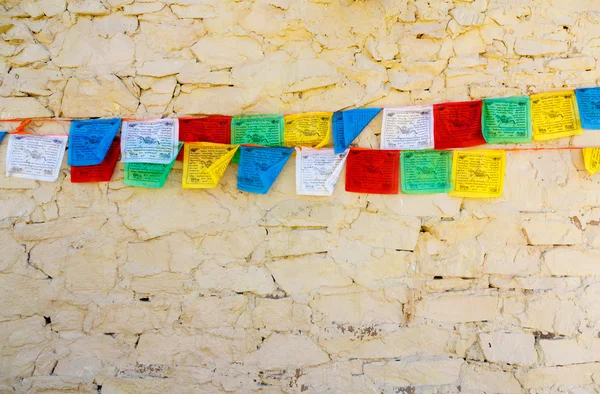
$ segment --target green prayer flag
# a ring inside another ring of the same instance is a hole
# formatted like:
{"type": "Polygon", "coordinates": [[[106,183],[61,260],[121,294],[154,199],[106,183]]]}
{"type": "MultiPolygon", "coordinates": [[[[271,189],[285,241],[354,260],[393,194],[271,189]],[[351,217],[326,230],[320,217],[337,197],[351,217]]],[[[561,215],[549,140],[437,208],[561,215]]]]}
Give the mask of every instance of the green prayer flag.
{"type": "Polygon", "coordinates": [[[532,134],[530,108],[530,99],[526,96],[513,96],[515,97],[483,99],[482,118],[482,132],[485,139],[488,143],[522,143],[532,141],[532,134]]]}
{"type": "Polygon", "coordinates": [[[451,179],[452,167],[452,151],[438,150],[422,150],[418,151],[401,151],[401,176],[402,192],[406,194],[426,194],[445,193],[452,190],[452,183],[451,179]]]}
{"type": "MultiPolygon", "coordinates": [[[[254,145],[275,147],[284,146],[284,117],[281,115],[269,115],[257,114],[255,115],[233,116],[231,123],[231,144],[235,145],[244,144],[250,144],[254,145]]],[[[239,163],[239,159],[240,151],[238,150],[232,160],[233,163],[239,163]]]]}
{"type": "MultiPolygon", "coordinates": [[[[125,163],[124,174],[124,183],[125,185],[149,188],[162,188],[176,160],[178,152],[169,164],[143,163],[125,163]]],[[[178,151],[182,148],[184,142],[179,142],[178,151]]]]}

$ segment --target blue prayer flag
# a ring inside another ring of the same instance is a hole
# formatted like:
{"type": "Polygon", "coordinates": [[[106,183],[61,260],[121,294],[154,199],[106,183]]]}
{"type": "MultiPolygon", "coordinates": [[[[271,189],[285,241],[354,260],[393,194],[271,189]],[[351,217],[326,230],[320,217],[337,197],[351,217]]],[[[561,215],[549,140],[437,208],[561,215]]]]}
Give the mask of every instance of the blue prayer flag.
{"type": "Polygon", "coordinates": [[[361,108],[335,113],[333,117],[334,151],[337,154],[341,153],[346,150],[355,139],[381,110],[381,108],[361,108]]]}
{"type": "Polygon", "coordinates": [[[294,150],[293,148],[240,146],[240,160],[238,172],[238,190],[260,194],[266,194],[276,179],[288,160],[294,150]]]}
{"type": "Polygon", "coordinates": [[[576,89],[575,92],[578,108],[581,120],[581,127],[585,129],[600,129],[600,88],[596,87],[597,88],[588,88],[576,89]]]}
{"type": "Polygon", "coordinates": [[[97,165],[102,163],[118,131],[121,124],[121,119],[116,118],[112,119],[76,120],[72,120],[69,135],[68,164],[71,166],[86,166],[97,165]]]}

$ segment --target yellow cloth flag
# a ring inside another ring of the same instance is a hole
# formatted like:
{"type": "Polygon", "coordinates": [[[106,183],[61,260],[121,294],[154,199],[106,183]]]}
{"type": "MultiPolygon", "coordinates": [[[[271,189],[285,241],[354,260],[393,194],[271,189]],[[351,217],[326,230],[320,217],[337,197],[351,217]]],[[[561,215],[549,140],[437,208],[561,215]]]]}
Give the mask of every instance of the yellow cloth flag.
{"type": "Polygon", "coordinates": [[[583,155],[585,167],[589,174],[593,175],[600,170],[600,148],[596,147],[592,148],[583,148],[583,155]]]}
{"type": "Polygon", "coordinates": [[[506,160],[505,151],[501,150],[462,150],[460,151],[455,151],[453,157],[452,180],[454,187],[454,191],[449,194],[458,197],[467,197],[486,198],[501,197],[503,189],[506,160]]]}
{"type": "Polygon", "coordinates": [[[331,134],[331,122],[333,113],[329,112],[314,112],[312,113],[307,113],[288,115],[284,116],[284,146],[289,147],[301,147],[299,146],[319,148],[326,146],[329,142],[331,134]]]}
{"type": "Polygon", "coordinates": [[[533,129],[533,139],[537,141],[542,141],[582,134],[581,125],[574,91],[563,91],[550,93],[537,94],[530,96],[532,125],[533,129]]]}
{"type": "Polygon", "coordinates": [[[238,145],[231,145],[201,142],[195,143],[185,143],[184,152],[182,188],[215,188],[228,166],[238,148],[238,145]]]}

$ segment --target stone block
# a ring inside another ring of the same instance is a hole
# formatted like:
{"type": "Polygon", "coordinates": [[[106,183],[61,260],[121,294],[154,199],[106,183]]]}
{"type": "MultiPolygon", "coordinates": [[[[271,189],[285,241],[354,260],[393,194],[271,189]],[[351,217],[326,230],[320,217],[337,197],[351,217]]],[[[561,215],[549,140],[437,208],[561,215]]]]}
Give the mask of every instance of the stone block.
{"type": "MultiPolygon", "coordinates": [[[[17,380],[23,377],[31,376],[36,368],[36,362],[46,346],[51,345],[51,335],[50,328],[45,326],[45,322],[43,316],[33,316],[19,319],[18,317],[11,321],[6,321],[0,322],[0,367],[3,379],[13,379],[17,380]]],[[[0,318],[4,319],[6,314],[0,318]]]]}
{"type": "Polygon", "coordinates": [[[364,373],[370,378],[378,382],[390,384],[397,386],[422,386],[445,385],[456,383],[459,381],[461,368],[464,362],[462,359],[442,358],[430,359],[407,361],[388,361],[384,363],[375,363],[364,365],[364,373]]]}
{"type": "Polygon", "coordinates": [[[205,36],[198,41],[191,49],[198,60],[204,64],[207,64],[216,69],[231,67],[248,62],[260,60],[264,56],[259,42],[249,37],[231,37],[205,36]]]}
{"type": "Polygon", "coordinates": [[[2,97],[0,100],[0,120],[9,119],[38,118],[49,117],[53,116],[52,111],[45,107],[34,97],[28,97],[6,98],[2,97]]]}
{"type": "Polygon", "coordinates": [[[402,306],[399,302],[387,300],[383,291],[365,291],[358,288],[353,292],[348,292],[341,294],[318,295],[311,301],[310,305],[313,310],[313,321],[325,323],[346,324],[369,324],[392,323],[400,324],[404,322],[404,317],[402,311],[402,306]]]}
{"type": "Polygon", "coordinates": [[[523,314],[517,316],[523,326],[542,331],[562,335],[572,335],[576,333],[583,318],[583,313],[579,306],[572,300],[558,298],[552,293],[542,293],[538,295],[531,295],[527,298],[526,308],[523,314]]]}
{"type": "Polygon", "coordinates": [[[303,298],[314,292],[318,292],[321,287],[342,287],[350,285],[352,281],[349,277],[343,274],[333,260],[325,255],[309,255],[301,257],[277,260],[267,263],[266,266],[274,278],[276,283],[285,291],[294,297],[303,298]]]}
{"type": "Polygon", "coordinates": [[[174,106],[174,111],[182,114],[231,115],[236,115],[242,113],[244,108],[254,104],[258,98],[256,94],[253,90],[247,90],[233,87],[219,86],[210,88],[198,88],[194,89],[189,92],[183,92],[176,98],[174,106]]]}
{"type": "Polygon", "coordinates": [[[544,365],[551,366],[592,363],[600,361],[600,339],[593,339],[590,341],[571,339],[558,339],[554,340],[540,340],[539,344],[543,354],[544,365]]]}
{"type": "Polygon", "coordinates": [[[523,373],[517,377],[524,390],[530,390],[548,388],[555,386],[582,386],[591,384],[595,381],[595,377],[600,371],[600,363],[589,363],[583,364],[555,367],[544,367],[531,369],[523,373]]]}
{"type": "Polygon", "coordinates": [[[522,393],[522,388],[518,381],[512,373],[499,370],[494,370],[488,369],[486,365],[466,363],[462,365],[461,374],[461,389],[468,393],[490,392],[506,394],[517,394],[522,393]]]}
{"type": "Polygon", "coordinates": [[[415,308],[415,316],[436,321],[459,323],[460,322],[491,321],[496,320],[499,311],[498,306],[498,297],[493,295],[467,294],[461,294],[459,295],[442,295],[424,298],[416,303],[415,308]]]}
{"type": "Polygon", "coordinates": [[[252,266],[246,267],[235,264],[221,265],[211,261],[206,261],[195,271],[195,279],[199,286],[201,291],[213,292],[232,291],[239,293],[244,292],[251,292],[263,296],[273,293],[276,289],[273,278],[266,268],[252,266]]]}
{"type": "Polygon", "coordinates": [[[286,331],[303,330],[308,331],[311,327],[311,310],[309,306],[293,302],[292,298],[274,299],[263,298],[258,300],[252,314],[253,327],[260,328],[264,328],[271,331],[286,331]]]}
{"type": "Polygon", "coordinates": [[[17,54],[17,55],[10,58],[11,63],[17,66],[25,66],[33,63],[40,62],[45,62],[50,59],[50,55],[47,49],[43,45],[39,44],[31,44],[24,47],[22,51],[17,54]]]}
{"type": "Polygon", "coordinates": [[[482,12],[477,12],[471,8],[467,6],[458,6],[450,11],[450,14],[457,23],[463,26],[475,26],[482,25],[486,16],[482,12]]]}
{"type": "Polygon", "coordinates": [[[296,368],[317,365],[327,363],[330,359],[328,355],[312,340],[308,337],[304,335],[298,335],[273,333],[264,341],[257,352],[249,357],[246,362],[256,364],[259,368],[264,370],[275,369],[296,368]]]}
{"type": "Polygon", "coordinates": [[[165,293],[170,294],[177,294],[179,295],[188,293],[193,287],[193,280],[189,275],[178,273],[163,272],[158,274],[134,278],[131,282],[131,289],[137,293],[153,295],[165,293]]]}
{"type": "Polygon", "coordinates": [[[531,334],[516,332],[499,332],[485,333],[479,333],[480,345],[487,361],[504,363],[527,366],[537,363],[537,354],[535,348],[535,337],[531,334]]]}
{"type": "Polygon", "coordinates": [[[553,248],[546,251],[543,255],[543,260],[550,273],[557,276],[593,276],[600,275],[600,251],[594,250],[580,250],[568,248],[553,248]]]}
{"type": "Polygon", "coordinates": [[[181,320],[184,325],[189,327],[198,329],[213,328],[229,326],[235,326],[240,316],[246,309],[248,302],[247,296],[239,295],[227,297],[200,297],[188,298],[183,305],[183,312],[181,316],[181,320]]]}
{"type": "Polygon", "coordinates": [[[69,12],[76,14],[85,15],[91,15],[96,16],[109,14],[109,11],[103,4],[100,0],[69,0],[67,8],[69,12]]]}
{"type": "Polygon", "coordinates": [[[516,54],[523,56],[542,56],[562,53],[568,51],[568,44],[565,42],[552,40],[536,39],[517,39],[514,48],[516,54]]]}
{"type": "Polygon", "coordinates": [[[581,230],[577,228],[573,222],[567,218],[563,218],[551,217],[547,218],[541,217],[530,217],[522,221],[522,226],[530,245],[580,245],[584,242],[581,230]]]}
{"type": "Polygon", "coordinates": [[[374,359],[399,358],[417,356],[421,357],[428,356],[437,356],[447,354],[446,347],[450,337],[448,332],[439,328],[428,326],[420,326],[418,327],[404,327],[377,338],[368,339],[363,341],[354,341],[348,345],[350,348],[339,353],[340,357],[351,359],[374,359]]]}
{"type": "Polygon", "coordinates": [[[595,58],[587,56],[582,57],[577,57],[562,59],[556,59],[548,61],[546,65],[549,69],[554,70],[566,71],[567,70],[582,70],[582,71],[595,69],[596,63],[595,58]]]}
{"type": "Polygon", "coordinates": [[[0,309],[0,321],[16,319],[22,316],[30,316],[40,314],[48,306],[50,285],[48,280],[32,278],[20,275],[8,274],[4,274],[0,276],[0,304],[3,306],[0,309]]]}
{"type": "Polygon", "coordinates": [[[160,11],[165,7],[164,3],[156,1],[157,2],[146,2],[136,1],[132,4],[124,6],[124,15],[140,15],[152,13],[160,11]]]}
{"type": "Polygon", "coordinates": [[[329,248],[327,242],[329,237],[326,229],[279,229],[275,230],[271,230],[267,239],[267,248],[266,252],[267,256],[276,258],[281,257],[294,256],[327,252],[329,248]]]}
{"type": "Polygon", "coordinates": [[[121,305],[107,304],[105,305],[97,305],[90,307],[84,323],[84,327],[86,331],[97,333],[132,334],[139,334],[156,329],[161,329],[167,318],[168,310],[161,308],[154,308],[150,305],[121,305]]]}
{"type": "Polygon", "coordinates": [[[70,78],[65,88],[64,96],[62,101],[61,110],[62,116],[78,118],[81,117],[107,117],[117,115],[131,115],[137,110],[139,101],[127,88],[120,79],[113,75],[103,75],[92,78],[70,78]]]}
{"type": "Polygon", "coordinates": [[[373,247],[389,248],[392,249],[414,251],[420,229],[421,222],[418,218],[387,215],[380,215],[373,213],[361,212],[357,219],[353,221],[348,229],[342,230],[341,236],[355,242],[360,242],[373,247]],[[377,231],[363,232],[364,228],[377,229],[377,231]]]}

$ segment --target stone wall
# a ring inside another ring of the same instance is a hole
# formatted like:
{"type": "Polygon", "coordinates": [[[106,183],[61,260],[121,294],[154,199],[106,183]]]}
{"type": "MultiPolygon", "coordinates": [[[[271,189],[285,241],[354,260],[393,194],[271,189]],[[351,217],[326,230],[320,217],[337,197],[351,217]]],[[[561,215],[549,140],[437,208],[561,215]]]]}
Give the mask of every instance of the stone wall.
{"type": "MultiPolygon", "coordinates": [[[[0,177],[0,392],[137,393],[457,393],[591,393],[600,390],[600,181],[582,171],[580,151],[509,152],[504,197],[496,200],[463,200],[446,196],[360,195],[343,192],[343,175],[332,199],[295,196],[294,162],[290,161],[266,197],[237,192],[233,165],[216,190],[181,190],[181,166],[175,167],[164,190],[124,187],[122,165],[109,184],[70,184],[67,162],[56,184],[0,177]]],[[[0,8],[0,117],[86,117],[329,111],[360,106],[398,106],[530,93],[597,84],[600,52],[600,3],[594,0],[56,0],[2,0],[0,8]]],[[[377,147],[381,118],[377,117],[359,139],[359,145],[377,147]]],[[[67,132],[68,122],[33,122],[31,129],[41,133],[67,132]]],[[[593,130],[574,142],[595,143],[593,130]]],[[[5,142],[0,148],[0,172],[4,173],[5,142]]]]}

